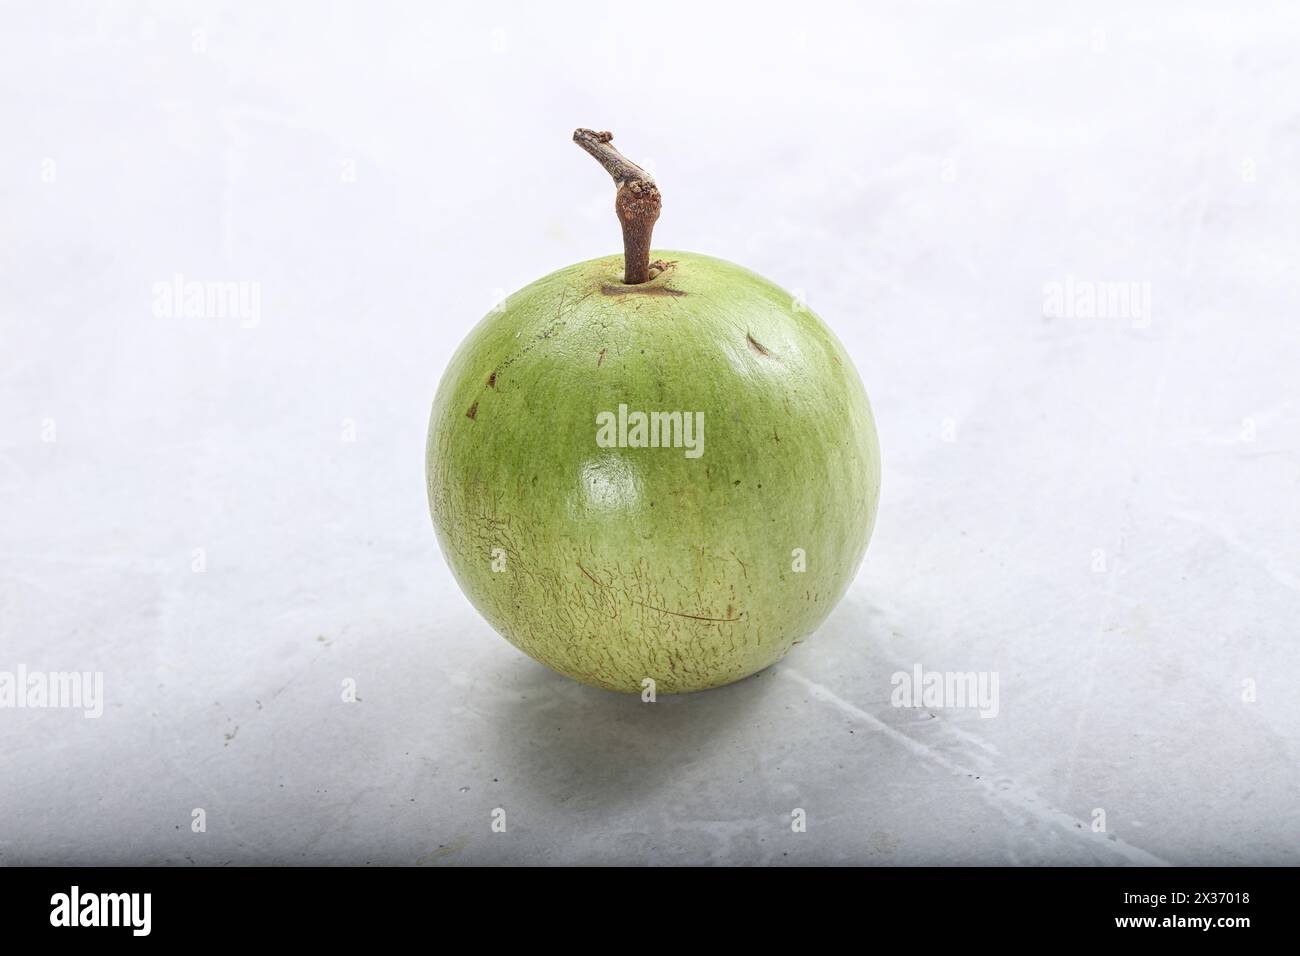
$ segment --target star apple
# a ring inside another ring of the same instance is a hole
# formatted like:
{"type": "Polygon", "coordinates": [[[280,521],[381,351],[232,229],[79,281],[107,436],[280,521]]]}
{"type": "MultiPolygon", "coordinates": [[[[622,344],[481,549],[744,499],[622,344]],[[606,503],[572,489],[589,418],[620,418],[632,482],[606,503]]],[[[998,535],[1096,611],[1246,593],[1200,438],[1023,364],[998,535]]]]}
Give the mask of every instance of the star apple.
{"type": "Polygon", "coordinates": [[[480,322],[454,355],[437,392],[428,429],[427,494],[441,549],[462,589],[491,626],[528,655],[575,680],[617,691],[675,693],[718,687],[772,665],[820,625],[855,578],[873,527],[881,479],[877,436],[868,398],[850,358],[825,324],[795,297],[741,266],[695,253],[649,249],[661,201],[652,177],[612,148],[610,134],[578,130],[574,139],[612,173],[625,253],[567,266],[518,291],[480,322]]]}

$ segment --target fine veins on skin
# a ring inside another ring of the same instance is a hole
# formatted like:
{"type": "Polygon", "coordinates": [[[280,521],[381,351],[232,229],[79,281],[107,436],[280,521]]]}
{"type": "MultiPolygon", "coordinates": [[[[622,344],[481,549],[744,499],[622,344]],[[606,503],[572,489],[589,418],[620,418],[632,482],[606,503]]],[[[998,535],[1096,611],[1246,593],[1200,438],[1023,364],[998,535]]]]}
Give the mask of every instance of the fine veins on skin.
{"type": "Polygon", "coordinates": [[[684,291],[663,286],[652,286],[643,288],[634,286],[618,286],[606,284],[602,286],[601,290],[604,295],[619,296],[631,294],[654,296],[685,296],[689,294],[684,291]]]}
{"type": "MultiPolygon", "coordinates": [[[[745,616],[743,611],[737,616],[722,618],[718,618],[685,613],[662,608],[639,601],[629,596],[628,600],[632,603],[647,609],[666,614],[693,620],[715,623],[737,623],[743,620],[745,616]]],[[[581,563],[577,562],[577,568],[593,583],[602,588],[607,588],[610,586],[601,582],[589,573],[581,563]]],[[[728,605],[729,614],[732,609],[728,605]]]]}

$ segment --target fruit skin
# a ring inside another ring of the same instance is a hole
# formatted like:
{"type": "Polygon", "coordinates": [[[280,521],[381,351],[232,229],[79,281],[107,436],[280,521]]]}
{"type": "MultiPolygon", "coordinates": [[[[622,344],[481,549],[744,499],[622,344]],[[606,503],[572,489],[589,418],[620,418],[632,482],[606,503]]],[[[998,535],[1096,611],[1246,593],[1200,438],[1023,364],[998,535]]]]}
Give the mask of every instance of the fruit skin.
{"type": "Polygon", "coordinates": [[[874,523],[880,484],[879,448],[869,401],[849,357],[824,323],[780,288],[731,262],[691,253],[655,251],[667,268],[644,284],[622,285],[622,255],[571,265],[530,284],[479,323],[453,357],[436,394],[429,426],[426,469],[430,510],[444,555],[463,591],[492,627],[530,656],[576,681],[623,692],[641,692],[648,677],[658,693],[687,692],[729,684],[771,665],[816,629],[843,595],[861,563],[874,523]],[[682,448],[598,447],[596,416],[622,404],[631,410],[704,412],[703,455],[689,459],[682,448]],[[806,571],[795,571],[795,548],[806,552],[806,571]]]}

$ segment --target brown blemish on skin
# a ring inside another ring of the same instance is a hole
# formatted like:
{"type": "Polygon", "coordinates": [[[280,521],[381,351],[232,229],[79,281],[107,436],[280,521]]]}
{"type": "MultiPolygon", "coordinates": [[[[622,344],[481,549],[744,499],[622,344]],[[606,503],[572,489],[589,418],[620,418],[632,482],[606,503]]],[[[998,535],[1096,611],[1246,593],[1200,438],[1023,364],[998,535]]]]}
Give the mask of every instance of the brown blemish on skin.
{"type": "Polygon", "coordinates": [[[766,357],[780,360],[772,352],[753,338],[752,335],[747,333],[746,339],[749,347],[757,353],[766,357]]]}
{"type": "Polygon", "coordinates": [[[467,417],[472,420],[476,419],[477,410],[478,406],[478,402],[476,400],[469,409],[467,413],[467,417]]]}
{"type": "Polygon", "coordinates": [[[723,623],[735,623],[743,619],[744,613],[737,617],[719,618],[687,614],[682,612],[678,612],[658,607],[631,599],[633,603],[645,608],[666,614],[699,621],[723,623]]]}
{"type": "Polygon", "coordinates": [[[603,294],[614,296],[630,295],[663,296],[685,296],[689,294],[681,290],[673,289],[666,286],[645,286],[611,285],[607,284],[600,287],[603,294]]]}
{"type": "Polygon", "coordinates": [[[495,389],[497,376],[497,371],[493,369],[493,371],[488,378],[486,383],[489,388],[495,389]]]}
{"type": "Polygon", "coordinates": [[[598,358],[597,367],[600,368],[607,351],[607,349],[602,348],[599,354],[598,358]]]}

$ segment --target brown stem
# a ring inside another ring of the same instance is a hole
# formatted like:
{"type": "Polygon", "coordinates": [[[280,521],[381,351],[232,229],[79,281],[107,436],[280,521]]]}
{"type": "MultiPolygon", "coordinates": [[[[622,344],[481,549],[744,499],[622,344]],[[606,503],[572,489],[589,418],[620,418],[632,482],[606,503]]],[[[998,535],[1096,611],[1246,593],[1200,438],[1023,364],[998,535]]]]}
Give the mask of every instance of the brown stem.
{"type": "Polygon", "coordinates": [[[574,132],[573,140],[600,162],[613,179],[617,188],[615,209],[623,231],[625,259],[624,284],[640,284],[650,279],[650,252],[652,232],[661,210],[661,198],[659,190],[650,174],[624,156],[611,145],[613,134],[580,128],[574,132]]]}

